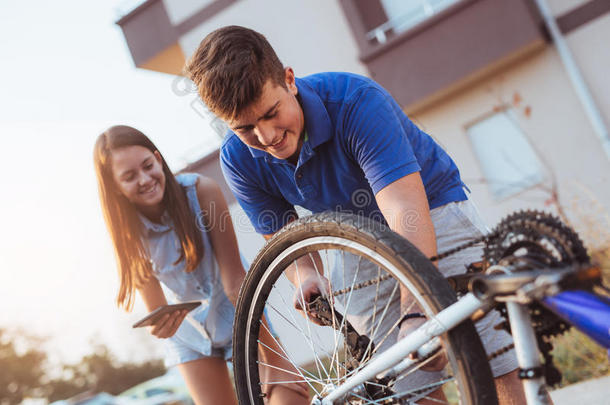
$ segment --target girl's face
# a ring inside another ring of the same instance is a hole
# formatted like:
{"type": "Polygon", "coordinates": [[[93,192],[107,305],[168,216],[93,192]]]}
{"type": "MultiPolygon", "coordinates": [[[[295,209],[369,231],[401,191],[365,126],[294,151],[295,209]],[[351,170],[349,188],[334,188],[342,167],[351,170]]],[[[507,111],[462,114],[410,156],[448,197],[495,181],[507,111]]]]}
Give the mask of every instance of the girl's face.
{"type": "Polygon", "coordinates": [[[143,146],[135,145],[120,148],[112,151],[111,162],[111,166],[114,180],[120,192],[145,215],[160,215],[162,211],[161,203],[164,195],[165,185],[165,177],[162,166],[162,158],[158,151],[152,152],[143,146]]]}

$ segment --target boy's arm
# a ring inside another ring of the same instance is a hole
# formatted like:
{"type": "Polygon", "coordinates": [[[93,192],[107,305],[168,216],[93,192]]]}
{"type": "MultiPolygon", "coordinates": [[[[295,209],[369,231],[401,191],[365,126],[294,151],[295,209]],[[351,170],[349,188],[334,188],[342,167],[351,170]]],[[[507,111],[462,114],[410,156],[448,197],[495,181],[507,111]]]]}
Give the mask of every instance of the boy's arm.
{"type": "MultiPolygon", "coordinates": [[[[391,96],[379,88],[370,87],[363,90],[357,101],[353,104],[344,118],[342,135],[339,139],[345,144],[345,149],[359,165],[375,194],[377,204],[391,229],[407,239],[429,257],[436,254],[436,241],[426,192],[420,173],[421,167],[411,142],[422,144],[429,143],[432,148],[433,141],[407,118],[391,96]]],[[[437,158],[434,153],[424,158],[429,160],[437,158]]]]}
{"type": "Polygon", "coordinates": [[[428,257],[436,256],[436,242],[434,228],[430,215],[430,211],[424,187],[419,172],[415,172],[397,180],[380,190],[376,195],[376,201],[390,228],[394,231],[407,239],[428,257]]]}
{"type": "MultiPolygon", "coordinates": [[[[397,180],[380,190],[376,195],[376,201],[391,229],[407,239],[428,257],[436,256],[437,252],[434,227],[430,216],[430,212],[424,187],[419,172],[415,172],[397,180]]],[[[401,312],[419,312],[418,308],[410,307],[410,295],[401,284],[401,312]]]]}

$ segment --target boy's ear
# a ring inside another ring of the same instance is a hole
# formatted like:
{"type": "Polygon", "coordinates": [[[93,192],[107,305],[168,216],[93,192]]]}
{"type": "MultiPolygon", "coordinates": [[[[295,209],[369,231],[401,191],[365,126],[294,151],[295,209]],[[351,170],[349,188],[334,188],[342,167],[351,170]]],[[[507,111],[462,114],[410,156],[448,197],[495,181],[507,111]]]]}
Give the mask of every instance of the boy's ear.
{"type": "Polygon", "coordinates": [[[291,67],[287,67],[283,70],[285,70],[285,81],[287,89],[295,96],[298,92],[295,81],[295,77],[293,69],[291,67]]]}

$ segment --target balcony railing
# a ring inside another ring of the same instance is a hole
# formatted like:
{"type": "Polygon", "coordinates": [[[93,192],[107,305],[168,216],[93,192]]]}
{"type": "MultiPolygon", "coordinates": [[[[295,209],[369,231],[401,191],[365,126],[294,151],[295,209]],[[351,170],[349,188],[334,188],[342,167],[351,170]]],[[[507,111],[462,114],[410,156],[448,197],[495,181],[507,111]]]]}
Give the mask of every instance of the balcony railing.
{"type": "Polygon", "coordinates": [[[384,23],[378,26],[367,33],[366,37],[369,41],[374,40],[381,44],[387,42],[387,34],[391,31],[396,35],[413,27],[461,0],[423,0],[415,1],[411,0],[407,2],[403,0],[399,3],[392,1],[381,1],[387,14],[390,18],[384,23]]]}

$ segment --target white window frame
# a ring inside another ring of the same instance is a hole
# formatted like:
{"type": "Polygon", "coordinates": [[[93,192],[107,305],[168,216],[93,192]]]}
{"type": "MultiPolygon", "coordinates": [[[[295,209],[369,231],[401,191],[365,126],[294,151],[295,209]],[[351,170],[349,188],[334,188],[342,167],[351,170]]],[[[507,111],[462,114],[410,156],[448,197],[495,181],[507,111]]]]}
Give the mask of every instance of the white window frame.
{"type": "Polygon", "coordinates": [[[543,162],[527,136],[518,123],[514,113],[510,107],[506,106],[490,112],[464,125],[465,132],[489,190],[495,201],[508,199],[542,183],[545,179],[543,162]],[[494,144],[493,138],[498,141],[502,139],[507,140],[506,136],[511,136],[511,142],[503,145],[494,150],[488,150],[489,146],[494,144]],[[502,123],[511,125],[492,133],[491,127],[502,123]],[[507,155],[514,157],[516,161],[510,162],[505,159],[507,155]],[[484,136],[488,136],[493,139],[482,142],[484,136]],[[502,171],[504,175],[498,174],[498,170],[502,171]],[[518,174],[520,170],[522,174],[520,178],[518,174]]]}

